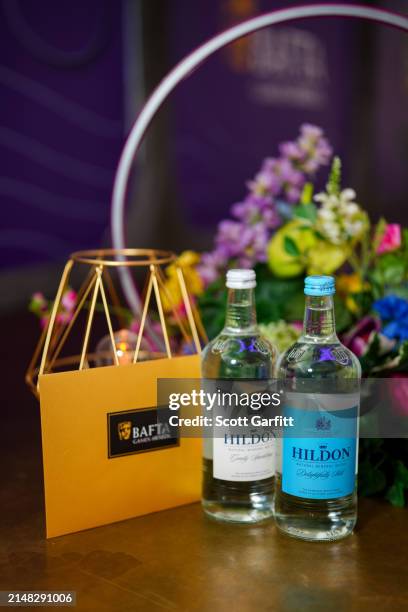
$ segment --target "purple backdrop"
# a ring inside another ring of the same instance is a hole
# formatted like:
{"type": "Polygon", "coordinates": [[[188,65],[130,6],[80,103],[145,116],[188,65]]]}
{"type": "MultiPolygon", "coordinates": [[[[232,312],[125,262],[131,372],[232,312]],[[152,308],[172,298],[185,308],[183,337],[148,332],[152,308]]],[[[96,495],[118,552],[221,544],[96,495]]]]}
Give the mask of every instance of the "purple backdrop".
{"type": "MultiPolygon", "coordinates": [[[[294,138],[301,123],[306,121],[322,125],[339,154],[344,153],[348,137],[348,124],[351,101],[350,69],[356,41],[356,22],[338,19],[317,19],[272,27],[241,40],[215,55],[178,88],[174,95],[173,113],[175,118],[174,141],[175,165],[179,188],[179,196],[192,222],[198,225],[211,227],[227,213],[231,204],[241,199],[245,192],[245,182],[253,176],[264,157],[275,155],[277,142],[294,138]]],[[[172,65],[214,33],[254,14],[291,3],[255,0],[220,2],[172,0],[169,32],[172,65]]]]}
{"type": "Polygon", "coordinates": [[[114,0],[85,0],[81,2],[42,0],[11,0],[0,4],[0,82],[1,86],[0,155],[0,194],[2,205],[2,220],[0,234],[1,267],[65,259],[73,250],[98,246],[109,222],[109,207],[113,175],[122,144],[122,82],[121,3],[114,0]]]}

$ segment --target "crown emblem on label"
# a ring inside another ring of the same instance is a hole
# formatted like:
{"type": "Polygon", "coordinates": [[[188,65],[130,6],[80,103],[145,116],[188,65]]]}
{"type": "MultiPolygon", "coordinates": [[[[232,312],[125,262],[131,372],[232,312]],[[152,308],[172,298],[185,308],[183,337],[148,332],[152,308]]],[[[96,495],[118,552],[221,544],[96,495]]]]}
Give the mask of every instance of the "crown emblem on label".
{"type": "Polygon", "coordinates": [[[321,431],[327,431],[331,429],[331,420],[326,418],[327,417],[323,416],[317,419],[315,424],[316,430],[321,431]]]}

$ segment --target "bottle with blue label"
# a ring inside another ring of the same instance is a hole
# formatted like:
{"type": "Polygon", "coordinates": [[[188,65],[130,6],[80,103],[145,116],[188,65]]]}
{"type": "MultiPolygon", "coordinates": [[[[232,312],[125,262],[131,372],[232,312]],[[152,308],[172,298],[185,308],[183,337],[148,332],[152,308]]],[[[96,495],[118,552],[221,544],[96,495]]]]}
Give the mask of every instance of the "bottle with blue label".
{"type": "Polygon", "coordinates": [[[284,392],[282,410],[284,416],[293,418],[286,421],[291,424],[284,428],[280,439],[277,463],[275,502],[275,517],[278,528],[290,536],[313,541],[336,540],[349,535],[355,526],[357,515],[357,498],[356,491],[358,456],[358,427],[360,364],[356,356],[341,344],[336,334],[333,301],[335,290],[334,278],[327,276],[310,276],[305,279],[305,291],[306,301],[303,333],[299,340],[282,355],[277,363],[277,377],[284,392]]]}

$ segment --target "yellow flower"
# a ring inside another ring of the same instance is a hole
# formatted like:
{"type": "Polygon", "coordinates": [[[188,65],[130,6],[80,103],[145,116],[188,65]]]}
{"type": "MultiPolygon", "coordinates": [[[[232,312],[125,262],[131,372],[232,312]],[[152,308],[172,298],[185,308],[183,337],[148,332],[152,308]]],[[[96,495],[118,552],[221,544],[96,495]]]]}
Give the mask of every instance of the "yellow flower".
{"type": "Polygon", "coordinates": [[[307,227],[303,221],[295,219],[291,221],[275,233],[267,247],[268,265],[275,276],[286,278],[298,275],[305,271],[309,274],[331,274],[347,260],[348,252],[346,245],[335,245],[317,237],[311,226],[307,227]],[[299,254],[292,255],[285,250],[285,238],[292,239],[299,254]]]}
{"type": "Polygon", "coordinates": [[[345,245],[335,245],[323,240],[319,239],[307,254],[307,274],[318,274],[329,275],[336,271],[346,260],[348,256],[348,250],[345,245]]]}
{"type": "Polygon", "coordinates": [[[166,278],[164,285],[167,291],[162,291],[161,294],[164,310],[167,312],[171,311],[173,306],[177,308],[182,304],[182,296],[177,273],[177,268],[181,268],[188,292],[192,296],[196,296],[202,293],[204,288],[202,280],[196,269],[196,267],[200,260],[200,255],[192,251],[184,251],[177,259],[174,263],[170,264],[165,270],[166,278]],[[167,296],[168,293],[171,298],[171,301],[167,296]]]}
{"type": "Polygon", "coordinates": [[[358,293],[363,289],[363,285],[362,280],[359,274],[354,273],[352,274],[343,274],[339,275],[336,279],[336,289],[339,294],[344,297],[351,293],[358,293]]]}
{"type": "MultiPolygon", "coordinates": [[[[195,267],[200,261],[200,255],[192,250],[183,251],[177,258],[176,263],[179,267],[185,268],[190,267],[195,267]]],[[[174,264],[171,264],[168,268],[168,270],[174,268],[174,264]]]]}
{"type": "Polygon", "coordinates": [[[304,271],[306,263],[304,256],[305,252],[314,245],[317,239],[312,229],[307,228],[303,229],[305,224],[298,220],[292,220],[276,232],[268,244],[267,249],[268,265],[275,276],[286,278],[296,276],[300,274],[304,271]],[[285,248],[285,238],[290,238],[295,244],[300,254],[298,255],[292,255],[287,252],[285,248]]]}
{"type": "Polygon", "coordinates": [[[352,274],[345,274],[339,275],[336,279],[336,289],[339,295],[345,298],[346,307],[353,313],[358,313],[359,308],[352,295],[353,294],[359,293],[368,288],[368,282],[363,282],[359,274],[354,273],[352,274]]]}

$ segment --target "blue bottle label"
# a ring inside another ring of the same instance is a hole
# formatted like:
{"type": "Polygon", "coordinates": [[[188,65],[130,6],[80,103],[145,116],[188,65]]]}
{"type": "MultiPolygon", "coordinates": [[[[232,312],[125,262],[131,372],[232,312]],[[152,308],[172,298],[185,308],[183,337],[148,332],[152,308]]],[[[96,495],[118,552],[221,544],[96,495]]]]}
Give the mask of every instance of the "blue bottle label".
{"type": "Polygon", "coordinates": [[[335,499],[352,494],[355,487],[357,442],[357,426],[358,406],[332,411],[302,409],[284,406],[284,416],[293,417],[293,426],[284,429],[282,443],[282,491],[288,494],[308,499],[335,499]]]}

